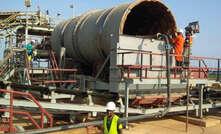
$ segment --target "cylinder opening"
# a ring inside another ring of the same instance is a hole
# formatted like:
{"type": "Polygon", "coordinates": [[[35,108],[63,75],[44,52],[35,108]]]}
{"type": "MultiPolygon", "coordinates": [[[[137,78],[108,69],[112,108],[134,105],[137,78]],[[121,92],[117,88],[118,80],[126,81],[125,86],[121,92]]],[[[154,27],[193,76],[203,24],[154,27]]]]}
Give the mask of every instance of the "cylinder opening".
{"type": "Polygon", "coordinates": [[[157,33],[161,33],[168,34],[175,32],[177,28],[176,25],[176,23],[174,17],[169,9],[162,3],[158,1],[143,1],[138,4],[137,4],[130,10],[131,11],[127,13],[126,18],[123,23],[124,23],[123,28],[123,33],[121,30],[121,34],[132,35],[138,35],[142,36],[149,35],[153,35],[157,33]]]}

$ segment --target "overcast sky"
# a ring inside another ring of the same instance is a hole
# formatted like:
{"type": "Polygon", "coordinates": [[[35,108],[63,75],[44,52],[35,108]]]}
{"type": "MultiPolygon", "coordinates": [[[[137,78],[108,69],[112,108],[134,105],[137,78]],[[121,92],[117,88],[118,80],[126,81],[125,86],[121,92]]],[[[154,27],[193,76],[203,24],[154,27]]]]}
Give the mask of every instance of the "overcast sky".
{"type": "MultiPolygon", "coordinates": [[[[179,28],[184,28],[189,22],[194,21],[200,21],[200,34],[198,34],[194,41],[193,48],[193,55],[200,56],[221,57],[221,46],[220,42],[221,38],[221,0],[162,0],[172,11],[176,19],[179,28]]],[[[133,2],[135,0],[32,0],[32,5],[31,10],[36,11],[39,4],[41,10],[46,11],[47,8],[51,16],[56,16],[57,12],[60,12],[63,18],[70,18],[72,15],[72,11],[70,7],[71,4],[75,4],[74,5],[75,12],[74,10],[75,15],[78,15],[94,9],[105,9],[121,3],[129,2],[133,2]]],[[[1,0],[0,11],[23,11],[27,8],[24,7],[24,0],[1,0]]],[[[0,57],[1,59],[2,53],[0,57]]]]}

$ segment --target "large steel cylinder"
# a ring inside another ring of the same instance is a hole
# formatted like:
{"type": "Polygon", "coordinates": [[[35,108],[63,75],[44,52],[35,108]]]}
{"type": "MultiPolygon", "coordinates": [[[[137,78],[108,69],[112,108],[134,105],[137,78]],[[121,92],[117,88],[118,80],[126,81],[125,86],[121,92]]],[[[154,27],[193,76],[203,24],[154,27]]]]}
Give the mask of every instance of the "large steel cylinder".
{"type": "Polygon", "coordinates": [[[93,64],[91,63],[102,61],[109,55],[110,51],[116,47],[116,44],[119,40],[119,34],[134,35],[141,35],[143,36],[148,35],[152,35],[158,33],[162,33],[167,34],[175,32],[177,29],[176,23],[174,17],[172,13],[167,6],[163,4],[160,0],[137,0],[136,2],[123,4],[104,10],[98,10],[92,11],[67,21],[61,23],[57,25],[52,35],[51,41],[53,50],[54,50],[58,56],[60,53],[60,47],[64,46],[66,49],[67,55],[72,58],[80,61],[87,64],[93,64]]]}
{"type": "Polygon", "coordinates": [[[52,33],[51,44],[52,44],[52,48],[55,52],[57,57],[61,57],[60,56],[61,47],[64,46],[64,38],[63,34],[64,36],[64,31],[66,26],[70,20],[65,20],[67,21],[64,21],[57,25],[52,33]]]}

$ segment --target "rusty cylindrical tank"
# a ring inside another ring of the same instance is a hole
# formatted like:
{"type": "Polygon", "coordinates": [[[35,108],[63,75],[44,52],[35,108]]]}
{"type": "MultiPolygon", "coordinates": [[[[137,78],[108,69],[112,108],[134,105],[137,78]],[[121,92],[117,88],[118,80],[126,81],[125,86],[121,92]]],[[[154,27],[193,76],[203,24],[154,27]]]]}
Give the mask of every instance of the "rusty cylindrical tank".
{"type": "Polygon", "coordinates": [[[119,39],[119,34],[134,35],[139,35],[143,36],[148,35],[152,35],[158,33],[162,33],[167,34],[175,32],[177,28],[175,20],[173,15],[169,8],[159,0],[138,0],[134,2],[122,4],[105,10],[95,10],[69,20],[63,22],[57,25],[52,35],[51,39],[52,45],[52,49],[56,52],[57,56],[60,54],[60,49],[62,46],[66,48],[67,55],[72,58],[79,60],[83,63],[88,64],[93,64],[94,62],[103,61],[110,52],[116,45],[119,39]]]}

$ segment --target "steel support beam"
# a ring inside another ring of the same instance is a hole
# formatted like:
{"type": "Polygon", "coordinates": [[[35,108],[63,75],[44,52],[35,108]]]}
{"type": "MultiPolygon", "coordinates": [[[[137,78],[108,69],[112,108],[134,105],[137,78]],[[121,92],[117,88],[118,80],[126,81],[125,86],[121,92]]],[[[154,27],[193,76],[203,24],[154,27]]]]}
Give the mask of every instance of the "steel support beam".
{"type": "Polygon", "coordinates": [[[217,79],[215,80],[220,81],[220,59],[218,59],[218,66],[217,75],[217,79]]]}
{"type": "MultiPolygon", "coordinates": [[[[125,118],[128,118],[128,112],[129,98],[129,86],[127,80],[125,82],[125,102],[124,100],[125,104],[124,107],[125,105],[125,118]]],[[[125,124],[125,128],[128,129],[128,122],[126,119],[125,124]]]]}
{"type": "MultiPolygon", "coordinates": [[[[42,106],[44,108],[49,110],[50,112],[50,109],[56,110],[67,111],[73,111],[92,112],[106,112],[105,107],[106,106],[102,106],[94,105],[94,106],[75,104],[63,104],[55,103],[55,104],[47,102],[39,102],[42,106]]],[[[131,114],[153,114],[165,110],[165,108],[144,109],[142,109],[128,108],[128,113],[131,114]]],[[[35,108],[37,107],[34,103],[30,101],[18,100],[14,100],[13,105],[19,107],[35,108]]],[[[177,112],[184,111],[186,110],[186,106],[174,106],[176,107],[171,107],[168,112],[177,112]]],[[[216,103],[218,104],[204,104],[202,105],[202,109],[217,108],[221,107],[221,103],[216,103]]],[[[0,98],[0,105],[4,105],[8,106],[10,101],[9,99],[0,98]]],[[[191,105],[187,108],[190,110],[197,110],[199,109],[199,105],[191,105]]],[[[117,107],[115,112],[118,113],[123,113],[125,112],[124,108],[121,108],[117,107]]]]}
{"type": "Polygon", "coordinates": [[[108,62],[110,58],[110,55],[108,55],[101,67],[96,75],[95,80],[96,81],[105,67],[108,62]]]}
{"type": "Polygon", "coordinates": [[[198,113],[199,117],[199,118],[203,118],[203,93],[204,85],[202,85],[200,86],[199,95],[199,111],[198,109],[199,115],[198,113]]]}

